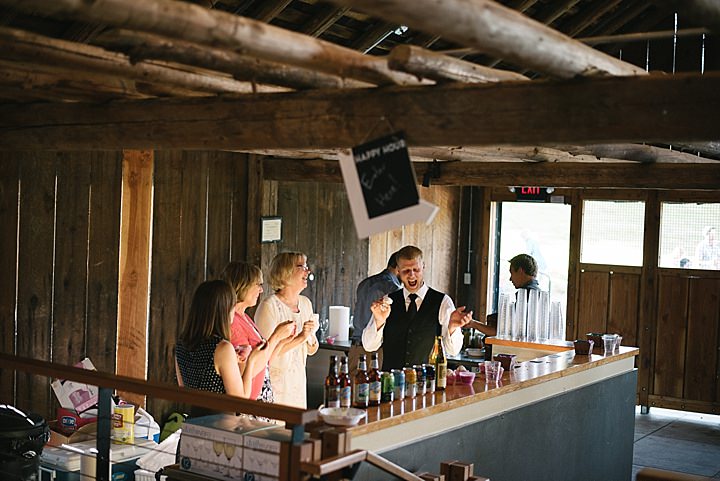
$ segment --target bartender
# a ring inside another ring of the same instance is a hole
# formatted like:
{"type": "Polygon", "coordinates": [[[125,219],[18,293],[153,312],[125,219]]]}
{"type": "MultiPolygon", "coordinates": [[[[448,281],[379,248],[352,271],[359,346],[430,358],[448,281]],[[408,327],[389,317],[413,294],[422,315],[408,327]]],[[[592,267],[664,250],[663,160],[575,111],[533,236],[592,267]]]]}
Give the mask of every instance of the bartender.
{"type": "Polygon", "coordinates": [[[405,246],[396,253],[398,276],[404,287],[373,303],[371,307],[373,317],[364,330],[362,336],[363,347],[366,351],[373,352],[384,346],[384,356],[382,370],[398,369],[408,365],[418,364],[427,362],[436,335],[442,335],[444,349],[447,355],[456,355],[461,350],[463,341],[462,328],[471,321],[472,312],[466,312],[464,307],[455,308],[453,301],[445,294],[428,287],[424,280],[424,264],[422,251],[414,246],[405,246]]]}

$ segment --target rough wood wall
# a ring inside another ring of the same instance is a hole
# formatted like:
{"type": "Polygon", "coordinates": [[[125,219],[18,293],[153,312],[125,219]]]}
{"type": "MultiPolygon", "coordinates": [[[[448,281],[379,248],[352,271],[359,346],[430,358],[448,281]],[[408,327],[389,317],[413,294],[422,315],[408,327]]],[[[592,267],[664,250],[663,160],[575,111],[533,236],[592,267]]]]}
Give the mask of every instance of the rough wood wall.
{"type": "MultiPolygon", "coordinates": [[[[65,153],[23,153],[0,152],[0,251],[1,281],[0,296],[0,325],[3,351],[33,358],[73,365],[87,355],[99,370],[113,372],[115,368],[121,164],[121,152],[65,153]]],[[[0,384],[0,399],[53,418],[56,404],[47,378],[19,373],[15,384],[11,372],[3,371],[0,384]]]]}
{"type": "MultiPolygon", "coordinates": [[[[246,253],[247,193],[247,156],[243,154],[212,152],[163,151],[155,153],[154,198],[148,348],[148,381],[175,383],[174,350],[177,335],[183,323],[195,289],[203,280],[217,278],[229,260],[245,260],[246,253]]],[[[163,419],[177,407],[164,400],[148,399],[147,406],[156,418],[163,419]]]]}
{"type": "Polygon", "coordinates": [[[432,186],[428,188],[419,187],[421,198],[439,206],[440,210],[430,225],[418,223],[402,227],[388,232],[375,235],[370,238],[369,271],[372,275],[384,269],[391,254],[406,245],[412,244],[423,250],[425,265],[425,280],[433,288],[449,294],[455,301],[456,289],[461,187],[432,186]]]}
{"type": "MultiPolygon", "coordinates": [[[[356,284],[367,275],[368,261],[368,239],[358,240],[352,218],[345,189],[343,184],[295,182],[277,182],[276,199],[276,215],[282,217],[282,242],[263,245],[263,271],[266,277],[269,275],[271,262],[276,253],[286,251],[299,251],[308,255],[308,264],[316,277],[302,294],[311,299],[315,312],[327,318],[329,305],[354,306],[356,284]]],[[[265,296],[270,295],[272,290],[266,281],[265,296]]]]}

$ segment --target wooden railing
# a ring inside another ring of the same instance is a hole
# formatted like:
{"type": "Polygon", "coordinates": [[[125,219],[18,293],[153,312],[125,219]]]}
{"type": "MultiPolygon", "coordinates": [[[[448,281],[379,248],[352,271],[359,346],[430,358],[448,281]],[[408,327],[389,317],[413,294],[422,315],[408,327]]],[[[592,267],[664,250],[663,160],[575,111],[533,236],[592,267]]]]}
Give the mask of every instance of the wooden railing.
{"type": "MultiPolygon", "coordinates": [[[[108,481],[109,470],[111,395],[113,390],[123,390],[178,402],[202,406],[209,409],[223,412],[237,412],[284,421],[287,428],[291,430],[293,449],[299,449],[303,439],[306,425],[318,420],[318,410],[306,410],[280,405],[248,400],[233,396],[200,391],[164,384],[152,383],[144,380],[73,367],[51,362],[0,353],[0,366],[4,369],[22,371],[32,374],[90,384],[99,387],[97,446],[98,450],[96,480],[101,481],[108,481]]],[[[407,481],[423,481],[420,477],[370,451],[356,450],[312,462],[299,462],[298,456],[290,456],[290,481],[300,480],[303,474],[321,476],[351,468],[361,462],[366,461],[382,470],[407,481]]]]}

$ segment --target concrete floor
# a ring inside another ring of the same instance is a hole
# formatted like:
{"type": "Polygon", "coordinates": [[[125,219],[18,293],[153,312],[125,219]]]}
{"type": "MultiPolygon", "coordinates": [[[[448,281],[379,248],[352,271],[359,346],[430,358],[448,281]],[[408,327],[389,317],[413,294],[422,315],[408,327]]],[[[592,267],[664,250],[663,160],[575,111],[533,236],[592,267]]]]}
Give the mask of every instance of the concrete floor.
{"type": "Polygon", "coordinates": [[[640,414],[640,408],[636,407],[634,448],[632,481],[636,480],[636,473],[644,467],[649,467],[705,476],[720,479],[720,416],[655,408],[651,408],[649,414],[640,414]]]}

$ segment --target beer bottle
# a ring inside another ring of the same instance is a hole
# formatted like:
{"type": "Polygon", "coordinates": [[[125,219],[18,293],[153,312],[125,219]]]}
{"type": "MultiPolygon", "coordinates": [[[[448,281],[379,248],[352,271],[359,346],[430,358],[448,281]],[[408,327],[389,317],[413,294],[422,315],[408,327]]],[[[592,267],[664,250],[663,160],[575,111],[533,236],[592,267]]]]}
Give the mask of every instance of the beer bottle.
{"type": "Polygon", "coordinates": [[[366,355],[361,355],[358,362],[358,369],[353,380],[353,406],[357,408],[367,408],[369,399],[369,381],[367,369],[366,355]]]}
{"type": "Polygon", "coordinates": [[[350,407],[352,402],[351,389],[351,381],[349,375],[348,357],[343,356],[341,360],[341,364],[339,378],[339,386],[340,390],[339,395],[339,401],[340,407],[350,407]]]}
{"type": "Polygon", "coordinates": [[[428,362],[428,364],[435,366],[439,348],[438,343],[437,337],[436,335],[435,341],[429,355],[428,362]]]}
{"type": "Polygon", "coordinates": [[[376,406],[380,405],[382,388],[381,387],[381,372],[379,369],[378,353],[374,352],[371,357],[371,367],[368,374],[369,384],[369,399],[368,404],[371,406],[376,406]]]}
{"type": "Polygon", "coordinates": [[[445,355],[441,336],[436,336],[434,351],[437,348],[437,353],[435,357],[436,385],[436,390],[444,390],[447,385],[447,359],[445,355]]]}
{"type": "Polygon", "coordinates": [[[340,407],[340,389],[338,371],[337,356],[333,355],[330,358],[330,366],[328,375],[325,379],[324,388],[324,403],[325,407],[340,407]]]}

